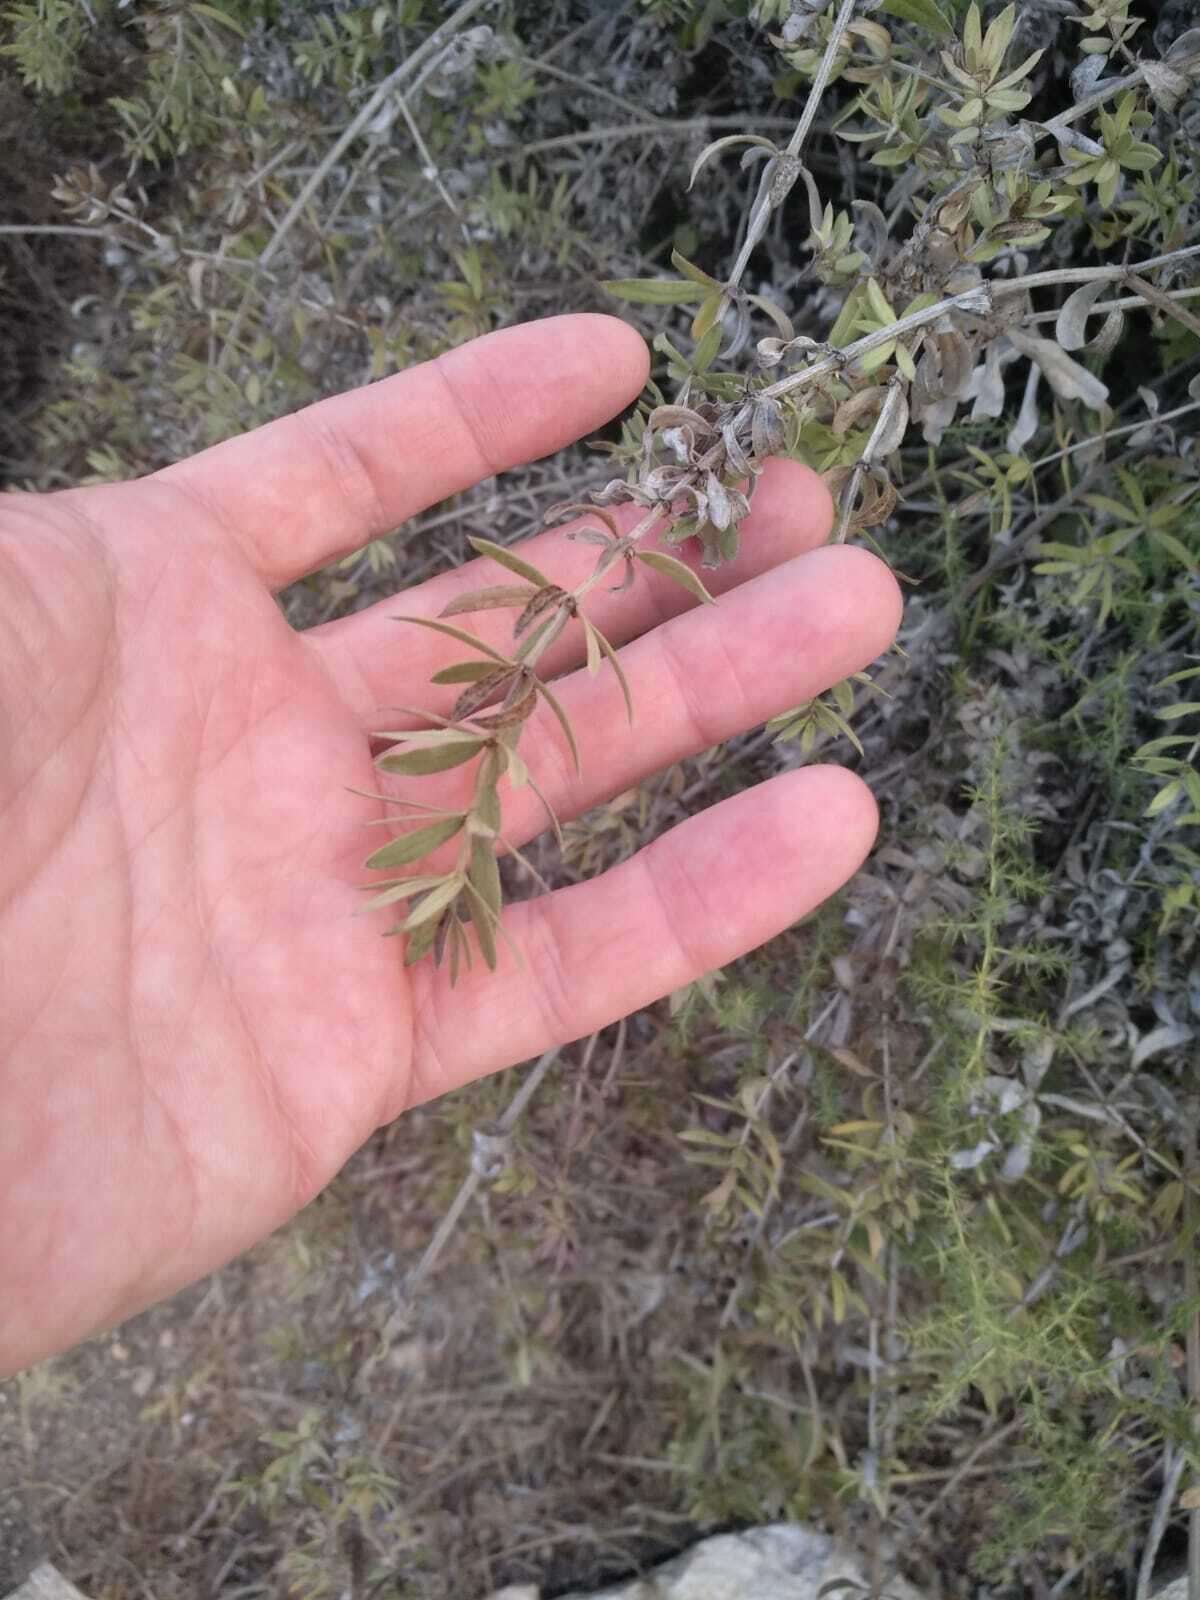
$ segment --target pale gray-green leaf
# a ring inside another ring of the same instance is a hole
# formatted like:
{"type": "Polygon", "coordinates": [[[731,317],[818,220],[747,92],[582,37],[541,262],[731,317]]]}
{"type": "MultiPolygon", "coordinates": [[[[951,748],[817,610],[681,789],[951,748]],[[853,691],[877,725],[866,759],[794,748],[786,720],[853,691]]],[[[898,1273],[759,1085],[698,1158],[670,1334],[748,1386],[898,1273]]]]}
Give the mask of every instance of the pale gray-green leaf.
{"type": "Polygon", "coordinates": [[[472,536],[467,541],[478,554],[496,562],[515,574],[540,587],[548,584],[552,581],[536,567],[522,559],[510,549],[485,538],[472,536]]]}
{"type": "Polygon", "coordinates": [[[403,615],[391,619],[406,622],[440,633],[476,650],[492,659],[505,665],[514,665],[509,659],[486,644],[476,636],[456,627],[428,618],[403,615]]]}
{"type": "Polygon", "coordinates": [[[373,870],[388,870],[411,864],[433,851],[460,831],[465,820],[465,814],[458,813],[418,828],[400,838],[393,840],[374,852],[365,862],[365,868],[373,870]]]}
{"type": "Polygon", "coordinates": [[[1083,347],[1088,341],[1088,321],[1091,308],[1103,294],[1111,289],[1111,284],[1104,278],[1080,285],[1066,298],[1059,312],[1055,327],[1055,339],[1064,351],[1072,351],[1083,347]]]}
{"type": "Polygon", "coordinates": [[[693,303],[703,300],[708,292],[703,285],[685,280],[655,279],[603,280],[600,286],[615,297],[634,303],[657,305],[671,305],[693,303]]]}
{"type": "Polygon", "coordinates": [[[455,899],[463,888],[463,880],[456,872],[444,880],[441,885],[431,890],[405,920],[400,931],[410,932],[440,915],[455,899]]]}
{"type": "Polygon", "coordinates": [[[637,560],[653,570],[681,585],[699,600],[709,604],[715,604],[714,598],[694,571],[676,558],[662,552],[637,549],[634,553],[637,560]]]}
{"type": "Polygon", "coordinates": [[[722,151],[740,145],[760,146],[768,152],[775,153],[777,149],[773,141],[761,136],[731,134],[714,140],[699,153],[692,167],[687,186],[688,191],[692,188],[698,175],[709,160],[722,151]]]}
{"type": "Polygon", "coordinates": [[[571,752],[577,775],[582,770],[578,746],[568,716],[557,698],[544,683],[538,681],[536,690],[547,702],[559,723],[571,752]]]}
{"type": "Polygon", "coordinates": [[[403,776],[424,776],[451,769],[474,759],[485,741],[465,738],[451,743],[382,755],[375,761],[381,770],[403,776]]]}

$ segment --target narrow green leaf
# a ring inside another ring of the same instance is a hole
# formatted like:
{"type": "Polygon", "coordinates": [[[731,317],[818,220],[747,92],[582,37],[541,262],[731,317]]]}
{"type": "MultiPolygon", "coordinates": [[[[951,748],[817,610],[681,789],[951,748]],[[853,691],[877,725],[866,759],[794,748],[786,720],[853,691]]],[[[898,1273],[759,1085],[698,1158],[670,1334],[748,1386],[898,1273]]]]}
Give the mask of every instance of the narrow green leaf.
{"type": "Polygon", "coordinates": [[[659,305],[672,305],[698,302],[704,299],[708,291],[703,285],[683,280],[657,279],[639,279],[601,280],[600,287],[616,297],[632,303],[659,305]]]}
{"type": "Polygon", "coordinates": [[[457,916],[452,916],[447,925],[450,956],[449,967],[449,980],[451,989],[457,984],[460,968],[464,966],[469,970],[470,964],[470,951],[462,925],[457,916]]]}
{"type": "MultiPolygon", "coordinates": [[[[723,287],[719,282],[689,261],[677,249],[672,249],[671,256],[672,265],[689,280],[710,290],[720,291],[723,287]]],[[[770,148],[769,141],[761,141],[770,148]]]]}
{"type": "Polygon", "coordinates": [[[943,36],[952,35],[955,29],[932,0],[882,0],[879,10],[883,13],[928,29],[936,35],[943,36]]]}
{"type": "MultiPolygon", "coordinates": [[[[408,939],[404,960],[405,967],[413,965],[431,952],[437,933],[437,922],[429,922],[413,932],[408,939]]],[[[400,932],[398,927],[394,932],[400,932]]]]}
{"type": "Polygon", "coordinates": [[[708,604],[716,604],[714,598],[693,570],[676,558],[659,551],[635,549],[634,554],[636,559],[660,574],[669,578],[683,586],[695,597],[708,604]]]}
{"type": "Polygon", "coordinates": [[[378,731],[374,736],[377,740],[387,740],[397,744],[403,744],[408,748],[427,748],[438,747],[470,737],[478,737],[473,730],[448,725],[444,727],[432,729],[423,729],[378,731]]]}
{"type": "Polygon", "coordinates": [[[702,342],[711,329],[720,324],[727,302],[724,293],[720,291],[710,295],[703,303],[693,321],[691,331],[693,339],[702,342]]]}
{"type": "Polygon", "coordinates": [[[409,915],[402,926],[402,932],[411,932],[439,915],[457,896],[462,890],[464,880],[456,873],[446,878],[438,887],[429,891],[413,911],[409,915]]]}
{"type": "Polygon", "coordinates": [[[1164,530],[1151,527],[1147,530],[1151,539],[1157,543],[1178,561],[1189,573],[1196,574],[1200,569],[1200,565],[1184,543],[1174,535],[1164,530]]]}
{"type": "Polygon", "coordinates": [[[560,851],[565,850],[565,839],[560,822],[548,798],[526,766],[526,780],[529,786],[543,806],[555,836],[556,842],[560,851]]]}
{"type": "Polygon", "coordinates": [[[865,308],[866,294],[864,285],[859,282],[849,291],[838,316],[828,334],[828,343],[835,348],[839,348],[849,342],[856,326],[865,308]]]}
{"type": "Polygon", "coordinates": [[[494,833],[498,832],[501,822],[501,807],[498,789],[498,784],[501,768],[499,752],[491,750],[481,766],[476,786],[474,813],[479,822],[494,833]]]}
{"type": "Polygon", "coordinates": [[[515,574],[540,587],[551,584],[551,580],[536,567],[525,561],[506,547],[485,538],[472,536],[468,538],[469,545],[481,556],[491,559],[515,574]]]}
{"type": "MultiPolygon", "coordinates": [[[[711,158],[723,150],[739,145],[759,146],[774,154],[778,153],[774,142],[761,136],[733,134],[714,140],[701,151],[694,162],[686,189],[691,190],[700,171],[711,158]]],[[[679,270],[687,270],[687,265],[674,249],[671,258],[679,270]]],[[[693,268],[688,276],[694,276],[700,269],[693,268]]]]}
{"type": "Polygon", "coordinates": [[[503,608],[520,608],[526,605],[530,596],[529,588],[516,585],[501,585],[488,587],[472,591],[456,598],[447,604],[439,614],[442,618],[480,610],[503,608]]]}
{"type": "Polygon", "coordinates": [[[838,709],[845,718],[853,714],[855,708],[853,685],[847,680],[843,680],[832,687],[831,693],[838,709]]]}
{"type": "Polygon", "coordinates": [[[477,637],[463,630],[432,619],[403,615],[391,619],[411,623],[442,634],[470,647],[498,662],[510,666],[514,664],[506,657],[486,644],[477,637]]]}
{"type": "Polygon", "coordinates": [[[684,1129],[677,1136],[683,1142],[728,1150],[737,1149],[738,1141],[735,1136],[725,1135],[703,1129],[684,1129]]]}
{"type": "Polygon", "coordinates": [[[719,322],[711,328],[697,344],[690,363],[690,368],[693,372],[702,373],[708,370],[719,352],[723,336],[723,330],[719,322]]]}
{"type": "Polygon", "coordinates": [[[498,921],[501,908],[501,887],[498,861],[492,841],[478,836],[473,842],[467,880],[487,907],[493,921],[498,921]]]}
{"type": "Polygon", "coordinates": [[[382,770],[404,776],[423,776],[451,769],[466,763],[475,757],[484,744],[482,739],[463,739],[454,742],[383,755],[377,758],[376,763],[382,770]]]}
{"type": "Polygon", "coordinates": [[[1143,814],[1147,817],[1154,816],[1169,808],[1183,792],[1183,785],[1182,780],[1176,778],[1163,787],[1154,797],[1146,808],[1143,814]]]}
{"type": "Polygon", "coordinates": [[[883,293],[877,281],[873,276],[866,280],[865,286],[868,302],[871,310],[879,323],[886,326],[892,324],[897,320],[894,312],[883,293]]]}
{"type": "Polygon", "coordinates": [[[474,884],[469,878],[466,885],[467,895],[467,905],[472,923],[475,929],[480,951],[489,970],[495,971],[497,963],[496,931],[498,926],[492,919],[487,906],[474,884]]]}
{"type": "Polygon", "coordinates": [[[587,672],[594,677],[599,671],[602,664],[602,655],[596,635],[596,628],[585,618],[581,618],[584,626],[587,656],[586,660],[587,672]]]}
{"type": "Polygon", "coordinates": [[[204,0],[192,0],[192,10],[208,17],[215,22],[231,30],[244,40],[247,38],[246,30],[238,20],[224,11],[204,0]]]}
{"type": "Polygon", "coordinates": [[[1200,713],[1200,702],[1177,702],[1160,710],[1155,714],[1159,720],[1175,720],[1187,716],[1200,713]]]}
{"type": "Polygon", "coordinates": [[[523,758],[516,749],[505,749],[506,769],[510,784],[515,790],[524,787],[529,781],[529,772],[528,767],[523,758]]]}
{"type": "Polygon", "coordinates": [[[524,662],[534,651],[539,651],[543,641],[548,634],[561,630],[563,620],[558,611],[546,617],[523,638],[515,659],[524,662]]]}
{"type": "Polygon", "coordinates": [[[487,661],[458,663],[440,670],[430,680],[433,684],[448,685],[474,682],[495,670],[487,661]]]}
{"type": "Polygon", "coordinates": [[[604,635],[592,624],[592,630],[595,634],[601,650],[607,658],[615,671],[625,703],[629,724],[633,724],[634,718],[632,698],[627,678],[622,668],[616,651],[604,635]]]}
{"type": "Polygon", "coordinates": [[[572,756],[577,775],[582,772],[577,743],[568,718],[560,702],[544,683],[539,680],[536,686],[537,690],[546,700],[560,724],[572,756]]]}
{"type": "Polygon", "coordinates": [[[363,906],[363,913],[405,900],[409,900],[417,895],[428,891],[444,882],[444,875],[422,875],[396,881],[373,895],[363,906]]]}
{"type": "Polygon", "coordinates": [[[373,870],[386,870],[408,865],[429,854],[460,831],[465,821],[465,813],[457,813],[451,816],[418,828],[401,838],[395,839],[374,852],[365,862],[365,868],[373,870]]]}

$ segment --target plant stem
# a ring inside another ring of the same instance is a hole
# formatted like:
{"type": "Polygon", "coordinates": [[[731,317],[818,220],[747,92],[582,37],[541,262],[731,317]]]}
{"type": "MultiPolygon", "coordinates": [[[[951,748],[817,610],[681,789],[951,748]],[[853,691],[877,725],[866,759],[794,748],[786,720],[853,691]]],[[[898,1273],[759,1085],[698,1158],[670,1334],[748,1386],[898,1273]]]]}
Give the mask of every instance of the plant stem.
{"type": "MultiPolygon", "coordinates": [[[[354,140],[373,119],[392,93],[486,4],[488,0],[463,0],[462,4],[378,85],[311,173],[258,256],[257,268],[261,270],[268,266],[329,172],[354,140]]],[[[217,364],[217,371],[223,371],[236,342],[256,289],[257,272],[247,286],[236,310],[217,364]]]]}
{"type": "MultiPolygon", "coordinates": [[[[779,165],[790,167],[793,181],[799,170],[799,155],[812,124],[832,71],[836,55],[858,0],[843,0],[833,23],[830,36],[799,120],[791,136],[782,163],[773,158],[763,176],[747,227],[747,232],[726,286],[729,291],[736,289],[749,263],[750,258],[765,232],[771,214],[783,196],[774,197],[772,191],[779,176],[779,165]]],[[[791,187],[788,180],[782,193],[791,187]]]]}
{"type": "Polygon", "coordinates": [[[799,371],[758,391],[758,397],[777,399],[809,384],[829,373],[842,370],[863,355],[895,341],[898,337],[934,322],[948,312],[956,309],[971,310],[983,315],[991,308],[992,284],[982,283],[960,293],[947,297],[934,305],[917,311],[867,335],[841,350],[832,352],[799,371]]]}
{"type": "Polygon", "coordinates": [[[79,225],[33,224],[29,225],[7,224],[0,224],[0,235],[48,235],[90,237],[107,241],[117,236],[112,232],[91,226],[79,225]]]}
{"type": "MultiPolygon", "coordinates": [[[[741,130],[746,126],[747,116],[716,116],[677,120],[659,119],[653,122],[628,123],[616,126],[588,128],[515,146],[510,154],[498,153],[495,159],[520,160],[527,156],[590,143],[607,143],[651,136],[677,136],[704,133],[715,128],[729,127],[741,130]]],[[[757,128],[792,127],[791,119],[768,117],[753,119],[757,128]]]]}
{"type": "MultiPolygon", "coordinates": [[[[1112,300],[1098,301],[1087,309],[1085,315],[1089,317],[1104,314],[1116,310],[1145,309],[1145,296],[1133,295],[1112,300]]],[[[1195,287],[1161,291],[1163,298],[1172,302],[1183,301],[1200,297],[1200,285],[1195,287]]],[[[1023,325],[1027,326],[1056,321],[1060,311],[1056,309],[1029,317],[1023,325]]]]}
{"type": "Polygon", "coordinates": [[[833,68],[835,57],[855,8],[856,0],[844,0],[833,23],[829,40],[812,85],[802,114],[787,147],[787,155],[798,157],[809,132],[833,68]]]}
{"type": "Polygon", "coordinates": [[[418,1262],[404,1281],[404,1297],[408,1301],[433,1268],[467,1205],[487,1175],[486,1157],[491,1159],[507,1145],[508,1136],[516,1125],[529,1101],[561,1053],[558,1047],[544,1054],[527,1074],[515,1096],[498,1121],[486,1129],[477,1129],[471,1167],[418,1262]]]}
{"type": "MultiPolygon", "coordinates": [[[[1085,116],[1105,103],[1114,96],[1135,87],[1145,80],[1145,68],[1141,66],[1124,77],[1116,80],[1095,93],[1040,125],[1042,131],[1053,134],[1057,129],[1065,127],[1085,116]]],[[[1167,64],[1174,70],[1184,72],[1195,58],[1194,53],[1167,64]]]]}
{"type": "Polygon", "coordinates": [[[259,265],[268,265],[332,167],[362,130],[369,124],[394,90],[486,4],[488,0],[465,0],[454,13],[435,29],[412,54],[382,80],[316,167],[281,220],[259,257],[259,265]]]}
{"type": "Polygon", "coordinates": [[[1171,421],[1200,408],[1200,400],[1190,401],[1157,416],[1148,416],[1136,422],[1089,437],[1038,459],[1031,464],[1030,470],[1035,472],[1076,452],[1137,431],[1144,428],[1152,428],[1171,421]]]}
{"type": "Polygon", "coordinates": [[[779,398],[807,385],[830,372],[841,370],[865,354],[891,343],[901,336],[936,321],[947,312],[957,309],[987,312],[993,300],[1060,283],[1082,283],[1094,281],[1125,282],[1140,273],[1200,254],[1200,243],[1126,266],[1056,269],[1012,279],[991,279],[915,312],[869,334],[851,344],[812,363],[802,370],[759,391],[759,397],[779,398]]]}
{"type": "Polygon", "coordinates": [[[1055,269],[1010,280],[998,279],[988,280],[993,293],[1005,295],[1028,289],[1062,283],[1081,283],[1095,281],[1126,281],[1132,279],[1136,274],[1200,254],[1200,244],[1194,244],[1143,261],[1121,265],[1055,269]]]}
{"type": "Polygon", "coordinates": [[[1174,303],[1164,290],[1135,274],[1131,276],[1130,281],[1140,297],[1168,316],[1180,322],[1194,334],[1200,337],[1200,318],[1185,308],[1174,303]]]}

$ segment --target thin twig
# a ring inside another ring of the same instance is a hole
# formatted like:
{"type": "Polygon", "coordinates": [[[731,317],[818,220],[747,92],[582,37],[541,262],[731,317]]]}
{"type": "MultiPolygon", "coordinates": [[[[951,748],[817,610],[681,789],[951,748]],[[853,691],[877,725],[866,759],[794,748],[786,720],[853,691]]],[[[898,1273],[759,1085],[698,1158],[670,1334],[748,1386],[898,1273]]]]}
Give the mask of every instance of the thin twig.
{"type": "MultiPolygon", "coordinates": [[[[1102,315],[1117,310],[1144,309],[1145,299],[1141,294],[1111,300],[1098,301],[1084,310],[1083,315],[1087,317],[1102,315]]],[[[1157,291],[1165,300],[1178,301],[1200,297],[1200,285],[1187,288],[1157,291]]],[[[1056,322],[1060,314],[1060,309],[1054,309],[1027,317],[1022,325],[1030,326],[1042,323],[1056,322]]]]}
{"type": "Polygon", "coordinates": [[[429,35],[419,47],[382,80],[313,171],[299,192],[260,254],[259,263],[264,266],[270,263],[326,176],[357,136],[373,119],[396,88],[416,73],[417,69],[456,32],[486,5],[489,0],[465,0],[455,12],[429,35]]]}
{"type": "Polygon", "coordinates": [[[995,1432],[977,1442],[953,1471],[937,1495],[923,1511],[917,1520],[917,1530],[925,1528],[942,1505],[962,1480],[969,1474],[982,1455],[1008,1439],[1023,1427],[1023,1418],[1019,1416],[1014,1418],[995,1432]]]}
{"type": "Polygon", "coordinates": [[[548,61],[519,56],[517,63],[537,73],[543,73],[586,93],[609,102],[638,120],[646,119],[645,105],[639,105],[583,77],[550,65],[548,61]]]}
{"type": "Polygon", "coordinates": [[[946,313],[957,309],[982,314],[992,300],[1055,284],[1100,281],[1126,281],[1136,274],[1200,254],[1200,243],[1126,266],[1056,269],[1012,279],[991,279],[916,311],[868,334],[843,349],[833,351],[797,372],[758,391],[758,396],[776,399],[806,386],[829,373],[841,370],[870,352],[892,343],[900,337],[935,322],[946,313]]]}
{"type": "Polygon", "coordinates": [[[1193,244],[1139,262],[1117,265],[1054,269],[1009,280],[1000,278],[989,280],[993,292],[999,296],[1057,284],[1103,281],[1119,282],[1131,280],[1134,275],[1195,256],[1200,253],[1200,244],[1193,244]]]}
{"type": "Polygon", "coordinates": [[[115,235],[105,230],[83,225],[56,225],[40,224],[36,225],[0,224],[0,235],[51,235],[85,237],[107,240],[114,239],[115,235]]]}
{"type": "MultiPolygon", "coordinates": [[[[1051,134],[1087,115],[1116,95],[1135,87],[1144,80],[1146,73],[1145,63],[1127,75],[1113,81],[1083,100],[1040,125],[1040,130],[1051,134]]],[[[1173,69],[1184,73],[1196,56],[1189,55],[1167,64],[1173,69]]]]}
{"type": "Polygon", "coordinates": [[[953,310],[965,310],[983,314],[989,307],[993,285],[984,283],[945,298],[932,306],[915,311],[893,323],[869,333],[843,349],[833,351],[797,372],[775,382],[757,392],[758,398],[777,399],[809,385],[825,375],[842,370],[864,355],[894,341],[905,334],[927,326],[953,310]]]}
{"type": "Polygon", "coordinates": [[[832,27],[830,37],[813,82],[802,114],[787,147],[787,154],[798,158],[810,130],[833,68],[835,57],[858,0],[843,0],[832,27]]]}
{"type": "Polygon", "coordinates": [[[1129,280],[1139,296],[1156,308],[1185,326],[1200,338],[1200,318],[1172,300],[1167,293],[1135,273],[1129,280]]]}
{"type": "Polygon", "coordinates": [[[546,1052],[526,1075],[517,1093],[497,1122],[487,1129],[477,1129],[471,1167],[418,1262],[404,1280],[403,1299],[410,1301],[416,1290],[432,1270],[467,1206],[482,1182],[489,1176],[489,1163],[499,1155],[528,1103],[561,1052],[556,1048],[546,1052]]]}
{"type": "Polygon", "coordinates": [[[1143,429],[1150,429],[1174,420],[1200,408],[1200,401],[1195,399],[1166,412],[1144,418],[1136,422],[1114,429],[1101,432],[1040,458],[1032,463],[1030,470],[1037,471],[1081,450],[1097,446],[1143,429]]]}
{"type": "Polygon", "coordinates": [[[412,138],[422,165],[422,175],[432,183],[441,199],[459,224],[468,243],[470,239],[457,203],[446,187],[435,159],[429,150],[418,125],[409,108],[406,97],[398,91],[396,97],[398,107],[412,138]]]}
{"type": "Polygon", "coordinates": [[[763,237],[773,212],[781,202],[800,170],[799,155],[812,124],[833,68],[834,60],[858,0],[843,0],[833,24],[830,36],[800,117],[790,138],[785,158],[767,163],[747,223],[745,236],[726,285],[727,291],[733,291],[740,283],[754,251],[763,237]],[[780,175],[786,179],[780,191],[775,190],[780,175]]]}
{"type": "MultiPolygon", "coordinates": [[[[674,136],[705,133],[714,128],[728,127],[745,128],[750,113],[743,116],[719,116],[690,119],[659,119],[653,122],[629,123],[615,126],[585,129],[516,146],[510,151],[497,151],[495,159],[519,159],[525,156],[548,152],[576,145],[616,142],[632,138],[642,138],[652,135],[674,136]]],[[[754,126],[761,128],[792,127],[791,118],[753,118],[754,126]]]]}
{"type": "MultiPolygon", "coordinates": [[[[268,267],[315,193],[346,150],[373,119],[399,85],[411,76],[490,0],[464,0],[457,10],[437,28],[379,84],[309,176],[257,258],[258,270],[268,267]]],[[[255,291],[257,272],[247,286],[233,316],[217,366],[218,371],[223,370],[233,350],[255,291]]]]}
{"type": "Polygon", "coordinates": [[[1158,1551],[1165,1533],[1178,1488],[1187,1460],[1187,1453],[1182,1447],[1176,1448],[1167,1442],[1163,1454],[1163,1483],[1141,1558],[1134,1600],[1148,1600],[1158,1551]]]}
{"type": "MultiPolygon", "coordinates": [[[[760,1243],[766,1228],[769,1212],[779,1192],[779,1185],[775,1184],[768,1192],[758,1216],[754,1230],[747,1244],[744,1260],[749,1261],[760,1243]]],[[[728,1297],[718,1326],[726,1328],[735,1315],[740,1297],[746,1285],[748,1268],[744,1268],[728,1297]]],[[[808,1109],[806,1105],[800,1111],[781,1146],[781,1154],[786,1156],[796,1144],[808,1118],[808,1109]]],[[[808,1044],[814,1041],[818,1032],[837,1005],[839,996],[834,996],[804,1032],[803,1043],[808,1044]]],[[[790,1066],[796,1058],[793,1054],[786,1059],[782,1066],[790,1066]]],[[[772,1084],[777,1074],[772,1074],[772,1084]]]]}

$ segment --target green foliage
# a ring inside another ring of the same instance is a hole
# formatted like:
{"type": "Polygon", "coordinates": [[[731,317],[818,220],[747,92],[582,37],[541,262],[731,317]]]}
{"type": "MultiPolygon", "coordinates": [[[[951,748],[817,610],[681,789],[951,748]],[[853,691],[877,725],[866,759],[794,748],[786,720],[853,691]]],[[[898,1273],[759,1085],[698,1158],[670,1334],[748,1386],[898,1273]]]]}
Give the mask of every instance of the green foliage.
{"type": "Polygon", "coordinates": [[[25,0],[0,12],[0,21],[7,35],[0,47],[0,55],[12,60],[23,82],[40,93],[53,96],[63,95],[74,85],[88,25],[87,11],[74,0],[25,0]]]}

